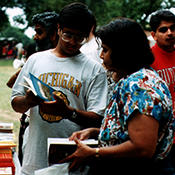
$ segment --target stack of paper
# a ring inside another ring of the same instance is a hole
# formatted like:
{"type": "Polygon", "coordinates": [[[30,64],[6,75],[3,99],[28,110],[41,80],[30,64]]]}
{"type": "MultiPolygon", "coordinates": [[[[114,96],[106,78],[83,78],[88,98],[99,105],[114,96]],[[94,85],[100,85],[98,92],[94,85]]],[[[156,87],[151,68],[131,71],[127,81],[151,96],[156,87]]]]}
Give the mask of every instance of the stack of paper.
{"type": "Polygon", "coordinates": [[[15,166],[13,161],[12,148],[13,147],[17,146],[16,145],[14,142],[13,124],[14,123],[6,123],[0,122],[0,175],[10,175],[14,174],[15,170],[15,166]]]}
{"type": "Polygon", "coordinates": [[[12,175],[12,171],[11,167],[0,167],[0,175],[12,175]]]}
{"type": "Polygon", "coordinates": [[[15,137],[13,131],[13,123],[6,123],[0,122],[0,148],[9,147],[14,147],[17,145],[14,143],[14,139],[15,137]]]}

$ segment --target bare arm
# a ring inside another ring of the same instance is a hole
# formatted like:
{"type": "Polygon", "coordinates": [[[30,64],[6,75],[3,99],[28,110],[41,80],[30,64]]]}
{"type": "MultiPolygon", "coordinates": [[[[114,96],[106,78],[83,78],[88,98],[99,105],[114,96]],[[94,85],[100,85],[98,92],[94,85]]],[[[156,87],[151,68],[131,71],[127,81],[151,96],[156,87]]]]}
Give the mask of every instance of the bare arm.
{"type": "Polygon", "coordinates": [[[88,127],[100,127],[101,123],[103,117],[99,115],[94,112],[87,111],[83,111],[75,109],[70,106],[66,104],[65,103],[63,99],[60,98],[62,97],[55,96],[55,101],[46,102],[40,103],[40,110],[45,113],[55,115],[59,115],[63,117],[63,118],[67,118],[72,121],[81,125],[88,127]],[[74,113],[74,117],[73,115],[74,113]]]}
{"type": "Polygon", "coordinates": [[[70,107],[69,110],[71,111],[69,111],[70,113],[68,117],[68,119],[69,119],[74,122],[79,124],[80,125],[88,127],[100,127],[102,119],[103,119],[103,117],[99,115],[94,112],[86,111],[76,110],[76,114],[78,115],[74,118],[72,116],[74,110],[75,113],[75,109],[74,109],[70,107]]]}
{"type": "Polygon", "coordinates": [[[29,109],[32,107],[33,107],[39,104],[40,103],[40,99],[33,94],[30,90],[28,90],[25,96],[18,96],[13,99],[11,103],[12,106],[15,111],[20,113],[24,113],[29,109]]]}
{"type": "Polygon", "coordinates": [[[103,157],[107,156],[114,157],[140,157],[151,158],[155,152],[157,143],[158,135],[159,124],[157,120],[150,116],[147,116],[138,112],[136,112],[132,115],[136,115],[129,122],[128,127],[128,131],[130,138],[131,139],[119,145],[113,146],[112,147],[100,148],[100,150],[99,154],[103,157]]]}
{"type": "Polygon", "coordinates": [[[12,88],[21,70],[20,68],[16,73],[11,76],[6,85],[10,88],[12,88]]]}
{"type": "MultiPolygon", "coordinates": [[[[134,158],[151,158],[156,150],[156,146],[158,137],[158,133],[159,123],[153,117],[144,115],[139,113],[140,112],[135,112],[133,117],[129,122],[128,126],[128,130],[130,138],[130,140],[118,145],[108,147],[104,147],[100,148],[98,153],[101,158],[109,157],[110,158],[125,158],[129,157],[134,158]]],[[[70,169],[71,169],[80,165],[84,160],[88,159],[88,158],[96,155],[96,150],[97,149],[88,147],[88,146],[81,143],[77,140],[75,140],[78,146],[76,151],[71,155],[67,157],[64,161],[68,161],[72,160],[73,161],[70,167],[70,169]]]]}

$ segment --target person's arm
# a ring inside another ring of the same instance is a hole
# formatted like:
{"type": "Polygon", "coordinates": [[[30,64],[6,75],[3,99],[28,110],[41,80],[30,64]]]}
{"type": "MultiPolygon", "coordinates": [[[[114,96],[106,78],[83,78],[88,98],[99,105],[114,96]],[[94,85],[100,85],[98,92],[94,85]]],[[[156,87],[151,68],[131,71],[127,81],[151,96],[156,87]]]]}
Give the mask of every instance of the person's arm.
{"type": "Polygon", "coordinates": [[[92,148],[86,145],[82,144],[79,140],[75,139],[75,141],[77,144],[77,149],[74,153],[63,160],[62,162],[72,161],[70,168],[70,170],[76,167],[77,167],[83,162],[91,157],[99,156],[100,157],[105,159],[106,158],[129,158],[127,157],[134,158],[151,158],[155,152],[157,143],[158,135],[159,124],[157,120],[150,116],[147,116],[138,112],[137,112],[133,114],[134,116],[129,122],[128,126],[128,130],[130,138],[130,140],[118,145],[107,147],[96,148],[92,148]]]}
{"type": "Polygon", "coordinates": [[[12,88],[21,70],[20,68],[16,73],[12,75],[6,84],[9,88],[12,88]]]}
{"type": "Polygon", "coordinates": [[[109,157],[113,158],[128,157],[135,158],[140,157],[147,158],[151,158],[155,152],[158,138],[158,134],[159,124],[157,120],[150,116],[147,116],[138,112],[134,112],[134,117],[129,121],[128,126],[128,131],[130,139],[130,140],[127,141],[119,145],[113,146],[112,147],[100,148],[99,153],[100,157],[109,157]]]}
{"type": "Polygon", "coordinates": [[[103,117],[104,116],[101,116],[95,113],[96,112],[87,111],[83,111],[75,109],[69,106],[68,111],[70,112],[68,112],[69,114],[67,115],[69,120],[70,120],[80,125],[88,127],[100,127],[103,117]]]}
{"type": "Polygon", "coordinates": [[[24,113],[29,109],[32,107],[33,107],[39,104],[41,100],[32,93],[33,92],[29,90],[27,91],[25,96],[18,96],[13,99],[11,103],[12,107],[15,111],[20,113],[24,113]]]}
{"type": "Polygon", "coordinates": [[[94,112],[86,111],[76,110],[78,109],[73,108],[70,106],[65,104],[63,99],[60,99],[62,98],[55,95],[55,101],[46,102],[40,103],[40,110],[45,113],[55,115],[59,115],[63,117],[63,118],[67,118],[72,121],[81,125],[88,127],[100,127],[101,123],[103,117],[99,115],[94,112]]]}

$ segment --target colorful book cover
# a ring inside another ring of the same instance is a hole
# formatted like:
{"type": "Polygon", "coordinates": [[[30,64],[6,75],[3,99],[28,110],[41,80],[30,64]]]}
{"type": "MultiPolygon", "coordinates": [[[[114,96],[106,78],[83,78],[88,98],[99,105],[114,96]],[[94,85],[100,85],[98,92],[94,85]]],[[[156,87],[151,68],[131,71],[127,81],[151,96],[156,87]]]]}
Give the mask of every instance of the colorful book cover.
{"type": "Polygon", "coordinates": [[[55,100],[53,94],[53,92],[56,90],[54,89],[50,86],[43,82],[32,74],[30,73],[29,72],[30,78],[24,77],[24,78],[26,82],[27,83],[21,84],[19,84],[31,90],[34,94],[35,95],[39,97],[45,101],[53,101],[55,100]]]}

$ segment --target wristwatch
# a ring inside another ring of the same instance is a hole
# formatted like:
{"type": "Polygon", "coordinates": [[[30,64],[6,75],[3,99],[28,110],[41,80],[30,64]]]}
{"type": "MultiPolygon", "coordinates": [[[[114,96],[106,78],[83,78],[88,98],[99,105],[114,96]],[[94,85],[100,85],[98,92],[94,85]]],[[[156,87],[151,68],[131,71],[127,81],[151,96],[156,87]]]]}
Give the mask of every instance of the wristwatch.
{"type": "Polygon", "coordinates": [[[77,113],[75,109],[74,110],[71,117],[72,119],[76,119],[77,117],[77,113]]]}
{"type": "Polygon", "coordinates": [[[96,152],[95,157],[98,158],[100,157],[99,152],[100,148],[96,148],[96,152]]]}

